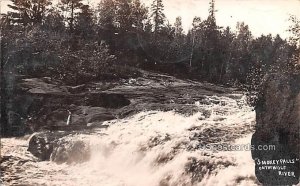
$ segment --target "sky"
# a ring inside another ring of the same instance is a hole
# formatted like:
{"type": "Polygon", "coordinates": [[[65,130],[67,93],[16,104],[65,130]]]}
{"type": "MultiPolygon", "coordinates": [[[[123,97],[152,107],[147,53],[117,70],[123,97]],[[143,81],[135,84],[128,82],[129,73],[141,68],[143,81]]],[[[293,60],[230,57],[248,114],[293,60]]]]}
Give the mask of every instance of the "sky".
{"type": "MultiPolygon", "coordinates": [[[[216,16],[217,24],[224,27],[229,26],[235,31],[237,21],[238,22],[244,22],[249,25],[251,31],[254,36],[259,36],[262,34],[267,34],[271,33],[273,35],[279,34],[284,38],[288,38],[289,33],[286,31],[291,23],[288,21],[289,15],[295,15],[300,18],[300,0],[215,0],[216,8],[216,16]]],[[[181,16],[182,18],[184,30],[187,31],[191,26],[192,21],[195,16],[199,16],[202,20],[207,18],[210,0],[163,0],[166,15],[171,24],[174,23],[177,16],[181,16]]],[[[8,0],[1,0],[1,12],[7,11],[7,6],[8,0]]],[[[153,0],[141,0],[147,6],[149,6],[153,0]]],[[[96,3],[101,0],[88,0],[96,3]]]]}
{"type": "MultiPolygon", "coordinates": [[[[288,20],[290,14],[295,15],[300,18],[300,0],[215,0],[217,25],[225,27],[228,26],[235,30],[237,22],[243,21],[248,24],[254,36],[259,36],[262,34],[267,34],[271,33],[273,35],[279,34],[286,39],[290,34],[286,31],[289,27],[290,23],[288,20]]],[[[177,16],[181,16],[185,30],[191,27],[192,20],[195,16],[199,16],[203,19],[206,19],[208,15],[209,4],[210,0],[164,0],[165,9],[165,13],[172,24],[177,16]]],[[[143,0],[148,6],[152,0],[143,0]]]]}

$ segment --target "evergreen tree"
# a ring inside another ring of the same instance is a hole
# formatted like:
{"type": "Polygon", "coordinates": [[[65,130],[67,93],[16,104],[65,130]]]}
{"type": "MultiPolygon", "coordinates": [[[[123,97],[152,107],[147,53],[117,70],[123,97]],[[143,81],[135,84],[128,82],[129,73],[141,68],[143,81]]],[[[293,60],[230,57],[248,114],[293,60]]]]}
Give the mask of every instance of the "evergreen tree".
{"type": "Polygon", "coordinates": [[[115,0],[115,11],[116,13],[115,20],[118,26],[118,30],[122,33],[131,31],[132,29],[133,22],[131,14],[131,5],[129,0],[115,0]]]}
{"type": "Polygon", "coordinates": [[[142,4],[141,4],[140,0],[134,0],[131,5],[131,14],[133,25],[136,29],[134,30],[141,32],[144,28],[146,25],[145,21],[147,18],[148,11],[146,7],[142,4]]]}
{"type": "Polygon", "coordinates": [[[116,32],[116,23],[115,2],[111,0],[101,0],[101,1],[98,6],[98,16],[99,14],[98,21],[98,37],[100,41],[104,41],[109,45],[111,50],[114,51],[114,39],[116,32]]]}
{"type": "Polygon", "coordinates": [[[165,18],[166,18],[164,12],[164,6],[162,2],[162,0],[153,0],[152,4],[151,5],[151,15],[153,22],[154,28],[154,32],[155,34],[161,31],[164,26],[165,18]]]}
{"type": "Polygon", "coordinates": [[[252,42],[252,35],[247,24],[243,23],[237,23],[237,33],[236,37],[233,42],[232,61],[231,68],[232,76],[235,80],[237,82],[241,83],[245,83],[247,74],[249,72],[251,64],[251,55],[250,46],[252,42]]]}
{"type": "Polygon", "coordinates": [[[201,26],[201,18],[199,17],[194,17],[192,24],[192,26],[194,30],[198,30],[201,26]]]}
{"type": "Polygon", "coordinates": [[[272,67],[271,68],[275,71],[279,71],[283,69],[285,69],[289,66],[291,66],[294,61],[292,60],[293,54],[296,48],[295,46],[291,45],[289,45],[287,41],[282,39],[279,35],[275,35],[277,36],[273,39],[272,47],[272,51],[270,55],[272,63],[272,67]]]}
{"type": "Polygon", "coordinates": [[[62,32],[65,30],[64,18],[62,14],[59,9],[60,8],[54,7],[53,7],[49,9],[47,15],[45,16],[45,20],[43,26],[45,29],[49,31],[62,32]]]}
{"type": "Polygon", "coordinates": [[[203,49],[203,63],[204,63],[201,68],[202,73],[204,73],[207,79],[208,78],[211,82],[212,80],[217,81],[216,79],[221,72],[221,64],[222,60],[220,43],[220,36],[219,27],[217,27],[215,15],[216,10],[215,9],[215,1],[211,0],[210,4],[209,15],[207,19],[202,23],[203,34],[202,38],[203,44],[202,51],[203,49]]]}
{"type": "Polygon", "coordinates": [[[175,36],[178,38],[180,38],[183,34],[182,19],[181,17],[177,17],[175,23],[174,22],[175,32],[175,36]]]}
{"type": "MultiPolygon", "coordinates": [[[[202,22],[200,17],[194,17],[192,24],[193,28],[189,31],[188,35],[191,51],[190,50],[189,66],[191,67],[195,66],[193,61],[201,62],[203,68],[203,62],[200,58],[199,60],[201,53],[200,47],[202,43],[201,37],[202,39],[202,34],[201,30],[202,22]],[[195,51],[196,48],[196,53],[195,51]]],[[[198,64],[195,65],[198,66],[198,64]]]]}
{"type": "Polygon", "coordinates": [[[75,26],[75,30],[76,34],[80,35],[83,39],[91,39],[94,35],[94,25],[95,25],[93,17],[93,13],[89,6],[90,5],[83,5],[82,7],[81,5],[80,11],[77,16],[77,18],[75,26]]]}
{"type": "Polygon", "coordinates": [[[16,23],[25,26],[32,24],[37,24],[37,23],[41,24],[46,13],[47,7],[52,4],[50,0],[11,0],[12,5],[11,3],[7,6],[13,10],[13,12],[9,11],[8,14],[11,19],[12,23],[16,23]]]}
{"type": "Polygon", "coordinates": [[[207,20],[211,27],[216,27],[216,23],[215,12],[216,12],[215,7],[215,0],[211,0],[210,5],[209,11],[209,15],[207,20]]]}
{"type": "Polygon", "coordinates": [[[219,75],[219,82],[223,82],[223,83],[229,80],[231,76],[229,67],[231,63],[232,57],[232,46],[234,38],[235,37],[229,27],[226,27],[226,29],[222,31],[220,41],[220,51],[222,58],[221,68],[221,72],[219,75]]]}
{"type": "Polygon", "coordinates": [[[81,9],[80,8],[83,6],[82,0],[61,0],[60,4],[61,6],[62,11],[67,13],[67,19],[66,17],[68,24],[71,34],[74,30],[74,24],[76,20],[75,19],[76,11],[81,9]]]}
{"type": "Polygon", "coordinates": [[[296,16],[292,16],[291,15],[290,20],[292,23],[292,24],[289,29],[289,32],[293,34],[292,35],[290,39],[291,43],[297,46],[298,48],[293,57],[293,60],[296,65],[300,66],[300,21],[296,16]]]}
{"type": "Polygon", "coordinates": [[[153,23],[152,25],[151,20],[148,16],[144,27],[144,33],[148,35],[150,35],[152,33],[153,23]]]}

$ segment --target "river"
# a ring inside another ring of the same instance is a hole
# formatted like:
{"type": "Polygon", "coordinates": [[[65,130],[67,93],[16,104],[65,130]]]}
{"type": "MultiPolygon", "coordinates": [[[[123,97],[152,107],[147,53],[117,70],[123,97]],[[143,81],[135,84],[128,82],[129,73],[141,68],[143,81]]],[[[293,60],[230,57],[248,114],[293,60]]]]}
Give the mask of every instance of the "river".
{"type": "Polygon", "coordinates": [[[245,96],[240,95],[238,99],[227,97],[207,96],[207,104],[195,103],[199,109],[198,113],[191,115],[183,115],[173,111],[145,111],[126,118],[111,121],[104,123],[110,126],[106,129],[99,129],[89,134],[75,134],[66,136],[64,140],[75,141],[80,140],[87,144],[90,150],[90,159],[82,163],[66,163],[58,164],[52,161],[40,161],[27,151],[29,136],[18,138],[1,138],[1,151],[3,158],[1,165],[2,171],[1,181],[3,185],[63,185],[80,186],[84,185],[115,186],[173,186],[182,185],[186,186],[199,185],[258,185],[254,172],[254,163],[251,157],[251,151],[247,150],[228,151],[198,148],[206,144],[227,144],[246,145],[250,143],[255,123],[255,113],[252,108],[245,103],[245,96]]]}

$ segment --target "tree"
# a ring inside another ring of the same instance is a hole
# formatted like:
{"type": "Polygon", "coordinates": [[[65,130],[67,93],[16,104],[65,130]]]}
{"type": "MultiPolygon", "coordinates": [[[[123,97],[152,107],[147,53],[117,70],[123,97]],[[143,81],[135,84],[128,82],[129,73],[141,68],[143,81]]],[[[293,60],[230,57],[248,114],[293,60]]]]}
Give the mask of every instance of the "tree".
{"type": "Polygon", "coordinates": [[[293,16],[290,16],[289,20],[291,21],[292,25],[290,26],[288,31],[292,33],[293,36],[290,38],[292,42],[296,43],[296,44],[300,45],[300,21],[297,17],[292,15],[293,16]]]}
{"type": "Polygon", "coordinates": [[[98,21],[98,36],[100,41],[105,41],[109,46],[112,52],[113,51],[114,53],[114,39],[116,31],[116,25],[115,21],[116,17],[115,8],[115,2],[111,0],[101,0],[101,1],[98,6],[98,16],[99,14],[98,21]]]}
{"type": "Polygon", "coordinates": [[[89,6],[90,5],[82,5],[79,12],[76,17],[77,17],[75,24],[75,32],[76,34],[81,36],[81,38],[86,39],[91,39],[94,35],[94,27],[95,23],[94,22],[93,13],[89,6]]]}
{"type": "Polygon", "coordinates": [[[140,2],[140,0],[133,0],[131,4],[130,5],[131,13],[130,15],[132,23],[132,32],[130,35],[129,40],[127,48],[129,48],[133,49],[134,56],[132,61],[137,65],[140,61],[144,60],[144,52],[143,47],[141,44],[141,38],[146,36],[144,29],[146,26],[146,21],[148,17],[148,10],[145,6],[145,5],[140,2]]]}
{"type": "Polygon", "coordinates": [[[203,59],[203,63],[201,66],[201,72],[205,73],[206,78],[208,78],[211,82],[212,80],[217,81],[218,76],[221,72],[221,64],[222,60],[220,43],[220,35],[219,28],[216,23],[215,12],[216,12],[215,7],[215,1],[211,0],[210,4],[209,15],[207,19],[202,23],[202,29],[203,33],[202,38],[203,43],[202,46],[203,56],[202,61],[203,59]]]}
{"type": "Polygon", "coordinates": [[[211,0],[210,5],[209,11],[209,15],[207,21],[209,23],[211,27],[215,27],[215,29],[217,25],[216,24],[215,12],[217,12],[215,9],[215,0],[211,0]]]}
{"type": "Polygon", "coordinates": [[[130,1],[126,0],[115,0],[115,10],[116,14],[115,16],[115,20],[118,26],[118,30],[123,33],[131,31],[132,29],[133,22],[131,14],[131,8],[130,1]]]}
{"type": "Polygon", "coordinates": [[[252,64],[250,63],[252,62],[251,57],[252,53],[250,49],[250,46],[252,42],[253,38],[248,26],[244,22],[240,23],[238,22],[236,27],[237,31],[237,34],[233,41],[232,46],[232,57],[230,65],[230,71],[232,75],[231,77],[235,80],[236,83],[245,83],[247,75],[249,72],[250,68],[252,64]]]}
{"type": "Polygon", "coordinates": [[[8,7],[15,11],[12,12],[8,12],[9,17],[12,19],[12,23],[16,23],[25,26],[32,24],[41,24],[46,13],[47,7],[52,4],[50,0],[11,0],[12,4],[9,4],[8,7]]]}
{"type": "Polygon", "coordinates": [[[288,71],[291,69],[289,68],[294,68],[295,62],[293,58],[296,53],[297,55],[297,49],[296,45],[290,44],[285,40],[283,40],[279,35],[275,35],[277,36],[273,39],[273,43],[271,55],[271,59],[273,63],[271,67],[274,71],[280,71],[284,70],[288,71]]]}
{"type": "Polygon", "coordinates": [[[101,25],[99,26],[104,28],[102,29],[108,29],[114,26],[115,22],[115,16],[116,18],[115,11],[115,1],[109,0],[101,0],[101,1],[98,5],[98,14],[99,12],[98,19],[98,24],[101,25]]]}
{"type": "MultiPolygon", "coordinates": [[[[190,67],[192,67],[194,55],[194,51],[196,47],[196,44],[201,45],[201,33],[199,33],[199,31],[201,32],[201,18],[199,17],[194,17],[192,25],[193,26],[192,30],[189,31],[188,35],[190,39],[189,41],[191,44],[191,49],[189,63],[190,67]]],[[[198,52],[199,54],[199,51],[198,52]]]]}
{"type": "Polygon", "coordinates": [[[162,0],[153,0],[152,4],[151,5],[151,16],[153,20],[154,30],[154,32],[155,34],[161,31],[164,26],[165,18],[166,18],[164,12],[163,14],[164,8],[164,4],[163,6],[162,0]]]}
{"type": "Polygon", "coordinates": [[[144,27],[147,24],[145,23],[144,23],[147,18],[148,13],[148,9],[143,5],[145,4],[141,4],[140,0],[134,0],[131,5],[131,14],[133,25],[136,29],[135,30],[139,32],[143,31],[144,27]]]}
{"type": "Polygon", "coordinates": [[[183,34],[182,19],[181,17],[177,17],[175,23],[174,24],[175,30],[175,34],[176,38],[180,38],[183,34]]]}
{"type": "Polygon", "coordinates": [[[230,29],[230,27],[226,27],[226,29],[221,32],[220,43],[220,49],[223,49],[220,51],[222,58],[221,72],[219,75],[219,82],[222,82],[223,80],[223,83],[229,80],[231,75],[229,70],[229,66],[231,62],[232,58],[233,46],[232,48],[234,38],[235,36],[230,29]]]}
{"type": "Polygon", "coordinates": [[[64,18],[63,16],[57,7],[53,7],[49,9],[47,14],[44,19],[45,20],[43,26],[46,30],[58,32],[63,32],[65,29],[64,18]]]}
{"type": "Polygon", "coordinates": [[[291,36],[290,40],[295,46],[296,44],[298,48],[298,52],[294,55],[293,60],[299,67],[300,65],[300,20],[295,16],[290,16],[290,20],[292,23],[292,24],[289,29],[289,33],[290,31],[292,34],[292,38],[291,36]]]}
{"type": "Polygon", "coordinates": [[[152,25],[151,20],[148,16],[144,27],[144,33],[148,35],[150,35],[152,33],[153,23],[152,25]]]}
{"type": "Polygon", "coordinates": [[[61,0],[60,5],[62,11],[67,13],[67,20],[71,34],[74,30],[75,16],[77,10],[79,10],[83,5],[82,0],[61,0]]]}

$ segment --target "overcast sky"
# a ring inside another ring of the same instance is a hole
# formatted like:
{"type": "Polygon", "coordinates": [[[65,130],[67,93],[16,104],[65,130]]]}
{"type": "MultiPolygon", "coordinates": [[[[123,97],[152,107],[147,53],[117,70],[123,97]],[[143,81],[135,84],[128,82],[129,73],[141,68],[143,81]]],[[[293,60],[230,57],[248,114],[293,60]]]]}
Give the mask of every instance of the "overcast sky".
{"type": "MultiPolygon", "coordinates": [[[[248,24],[254,36],[258,36],[262,34],[272,33],[274,35],[278,33],[284,37],[288,36],[287,30],[290,24],[288,20],[290,14],[296,15],[300,18],[300,0],[215,0],[217,12],[216,15],[217,24],[221,26],[229,26],[235,29],[237,21],[243,21],[248,24]]],[[[180,15],[183,19],[183,22],[185,29],[189,28],[192,22],[194,16],[199,16],[203,19],[207,18],[210,0],[164,0],[165,9],[165,13],[172,23],[175,21],[176,16],[180,15]]],[[[153,0],[144,0],[147,5],[153,0]]]]}
{"type": "MultiPolygon", "coordinates": [[[[216,0],[216,7],[217,11],[216,16],[218,25],[223,26],[229,26],[234,29],[238,21],[243,21],[248,24],[253,35],[257,36],[270,33],[274,35],[279,33],[282,37],[286,37],[289,35],[286,31],[291,23],[288,20],[290,14],[298,16],[300,18],[300,0],[216,0]]],[[[185,30],[191,27],[191,24],[194,16],[199,16],[203,19],[207,18],[208,14],[209,2],[211,0],[163,0],[165,7],[165,13],[171,24],[174,23],[176,17],[181,16],[183,20],[183,25],[185,30]]],[[[1,0],[2,12],[7,11],[6,3],[9,1],[5,0],[1,0]]],[[[149,6],[151,4],[152,0],[140,0],[149,6]]],[[[88,0],[91,1],[98,2],[101,0],[88,0]]]]}

